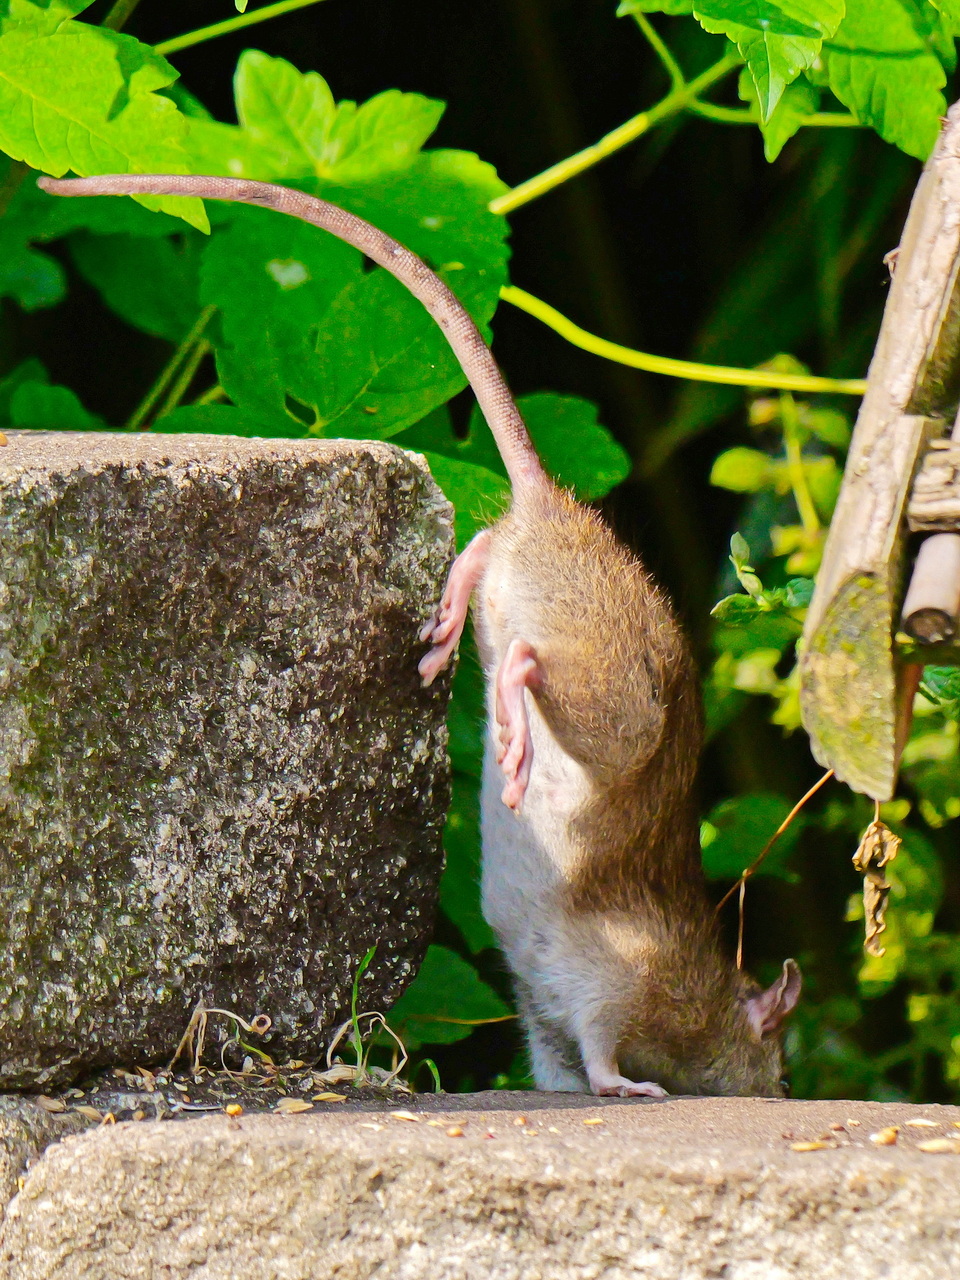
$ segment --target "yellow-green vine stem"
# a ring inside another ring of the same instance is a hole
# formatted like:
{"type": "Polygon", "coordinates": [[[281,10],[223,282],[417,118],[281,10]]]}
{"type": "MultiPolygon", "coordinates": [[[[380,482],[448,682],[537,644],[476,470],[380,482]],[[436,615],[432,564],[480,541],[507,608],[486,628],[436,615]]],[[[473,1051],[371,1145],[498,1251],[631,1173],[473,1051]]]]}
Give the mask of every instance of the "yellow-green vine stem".
{"type": "Polygon", "coordinates": [[[126,430],[134,431],[144,429],[144,425],[154,408],[170,387],[185,361],[189,360],[192,351],[201,341],[205,330],[216,309],[214,305],[207,305],[200,313],[194,325],[177,348],[152,387],[125,425],[126,430]]]}
{"type": "Polygon", "coordinates": [[[491,201],[489,207],[493,213],[505,214],[541,196],[597,163],[638,138],[659,122],[686,109],[697,96],[743,62],[740,56],[730,53],[696,78],[673,90],[655,106],[635,116],[606,135],[596,143],[554,165],[491,201]]]}
{"type": "Polygon", "coordinates": [[[501,299],[537,318],[573,345],[606,359],[648,372],[703,382],[811,393],[828,393],[862,396],[867,388],[864,379],[841,379],[705,364],[659,356],[635,350],[601,338],[581,328],[553,307],[518,287],[510,285],[499,290],[501,299]]]}
{"type": "Polygon", "coordinates": [[[813,545],[820,530],[820,522],[809,487],[803,461],[799,430],[799,416],[793,395],[789,392],[781,392],[780,404],[786,459],[790,481],[805,537],[813,545]]]}
{"type": "MultiPolygon", "coordinates": [[[[757,111],[750,109],[731,108],[700,101],[691,101],[686,108],[692,113],[719,123],[760,125],[760,117],[757,111]]],[[[863,127],[858,119],[854,115],[843,112],[814,112],[801,118],[799,124],[803,127],[839,127],[856,128],[863,127]]]]}
{"type": "Polygon", "coordinates": [[[210,40],[321,2],[323,0],[280,0],[278,2],[182,35],[160,43],[155,46],[155,51],[162,56],[169,56],[182,50],[210,40]]]}

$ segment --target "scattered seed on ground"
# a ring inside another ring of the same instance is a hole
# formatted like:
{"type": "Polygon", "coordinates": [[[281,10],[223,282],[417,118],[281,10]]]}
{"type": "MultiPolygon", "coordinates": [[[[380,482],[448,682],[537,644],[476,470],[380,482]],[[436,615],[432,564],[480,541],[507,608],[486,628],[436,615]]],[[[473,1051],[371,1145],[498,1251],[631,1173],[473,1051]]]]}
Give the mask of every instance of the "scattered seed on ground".
{"type": "Polygon", "coordinates": [[[346,1095],[326,1091],[313,1096],[311,1101],[318,1102],[341,1102],[346,1100],[346,1095]]]}
{"type": "Polygon", "coordinates": [[[604,1125],[605,1121],[601,1118],[597,1117],[591,1117],[583,1120],[583,1125],[593,1126],[604,1125]]]}
{"type": "Polygon", "coordinates": [[[377,1123],[367,1122],[361,1122],[358,1127],[361,1127],[375,1131],[382,1131],[386,1126],[377,1123]]]}
{"type": "Polygon", "coordinates": [[[227,1115],[233,1117],[240,1116],[243,1112],[243,1107],[237,1103],[230,1103],[225,1106],[224,1110],[227,1115]]]}
{"type": "Polygon", "coordinates": [[[80,1114],[89,1119],[99,1121],[103,1118],[101,1112],[92,1106],[86,1105],[76,1105],[71,1109],[75,1112],[80,1114]]]}
{"type": "Polygon", "coordinates": [[[829,1149],[831,1144],[821,1141],[800,1141],[791,1143],[790,1149],[797,1152],[808,1152],[826,1149],[829,1149]]]}
{"type": "Polygon", "coordinates": [[[921,1128],[937,1128],[941,1126],[938,1122],[924,1118],[915,1118],[913,1119],[908,1119],[905,1123],[907,1126],[921,1128]]]}
{"type": "Polygon", "coordinates": [[[277,1104],[275,1110],[280,1113],[285,1115],[301,1113],[313,1109],[313,1103],[304,1099],[291,1097],[284,1097],[277,1104]]]}
{"type": "Polygon", "coordinates": [[[39,1106],[46,1111],[52,1113],[59,1113],[66,1110],[66,1104],[62,1099],[49,1097],[44,1095],[39,1095],[35,1098],[39,1106]]]}
{"type": "Polygon", "coordinates": [[[896,1145],[898,1140],[899,1128],[896,1126],[888,1126],[869,1136],[870,1141],[876,1145],[881,1146],[889,1146],[896,1145]]]}
{"type": "Polygon", "coordinates": [[[389,1113],[392,1119],[413,1123],[420,1123],[422,1118],[406,1110],[396,1110],[389,1113]]]}
{"type": "Polygon", "coordinates": [[[464,1137],[464,1131],[462,1127],[458,1125],[454,1125],[446,1128],[446,1135],[451,1138],[464,1137]]]}
{"type": "Polygon", "coordinates": [[[922,1152],[932,1154],[960,1154],[960,1139],[942,1138],[935,1138],[918,1144],[916,1149],[922,1152]]]}

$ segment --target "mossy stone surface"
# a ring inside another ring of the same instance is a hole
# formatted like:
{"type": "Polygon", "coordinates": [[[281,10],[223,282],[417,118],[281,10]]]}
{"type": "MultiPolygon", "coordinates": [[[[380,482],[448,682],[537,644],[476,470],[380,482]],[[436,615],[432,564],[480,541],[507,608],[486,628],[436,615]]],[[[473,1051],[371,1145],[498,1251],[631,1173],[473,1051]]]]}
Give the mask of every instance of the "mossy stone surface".
{"type": "Polygon", "coordinates": [[[451,511],[419,460],[385,444],[216,437],[13,432],[0,462],[0,1088],[50,1088],[99,1065],[150,1063],[170,1057],[197,1001],[273,1020],[262,1045],[268,1053],[305,1058],[319,1053],[328,1030],[347,1015],[352,977],[370,945],[379,950],[360,987],[364,1008],[386,1007],[410,981],[427,943],[442,860],[440,836],[448,790],[444,719],[448,687],[419,688],[417,631],[436,603],[452,550],[451,511]]]}

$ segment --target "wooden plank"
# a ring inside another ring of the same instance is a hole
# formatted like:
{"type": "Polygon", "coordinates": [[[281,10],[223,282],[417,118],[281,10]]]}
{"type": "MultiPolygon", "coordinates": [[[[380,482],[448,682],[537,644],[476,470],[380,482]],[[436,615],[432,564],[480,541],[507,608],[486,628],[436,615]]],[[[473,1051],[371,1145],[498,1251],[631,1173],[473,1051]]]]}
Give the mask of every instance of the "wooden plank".
{"type": "Polygon", "coordinates": [[[907,692],[916,676],[898,669],[892,646],[900,593],[905,534],[905,512],[916,468],[931,439],[942,434],[956,412],[960,377],[960,103],[952,107],[936,147],[920,178],[904,230],[892,285],[850,449],[843,484],[805,629],[800,669],[802,715],[816,759],[855,789],[882,800],[893,794],[906,719],[907,692]]]}
{"type": "Polygon", "coordinates": [[[960,531],[960,442],[934,441],[923,462],[915,480],[908,507],[908,524],[911,531],[960,531]]]}

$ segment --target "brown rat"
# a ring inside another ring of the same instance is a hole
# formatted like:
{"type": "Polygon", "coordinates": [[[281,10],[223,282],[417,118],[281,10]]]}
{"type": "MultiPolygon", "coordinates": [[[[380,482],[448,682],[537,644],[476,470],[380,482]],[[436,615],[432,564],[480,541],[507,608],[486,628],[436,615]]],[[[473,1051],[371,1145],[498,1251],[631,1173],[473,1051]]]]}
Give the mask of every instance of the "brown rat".
{"type": "Polygon", "coordinates": [[[65,181],[40,178],[40,187],[60,195],[171,194],[240,201],[273,208],[319,226],[355,246],[405,284],[440,323],[476,394],[512,480],[512,506],[501,521],[475,538],[453,565],[441,606],[421,635],[432,646],[419,665],[426,684],[451,660],[472,596],[487,688],[489,724],[482,799],[484,910],[511,964],[538,1088],[617,1094],[781,1094],[779,1028],[799,997],[800,975],[793,961],[785,962],[781,978],[763,992],[723,955],[704,889],[693,786],[702,735],[695,675],[684,639],[666,602],[641,565],[596,515],[548,480],[493,356],[459,300],[421,260],[362,219],[297,190],[239,179],[190,176],[110,175],[65,181]]]}

